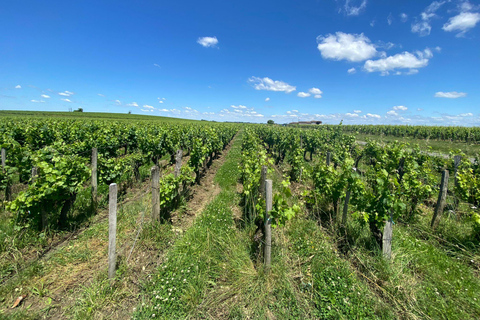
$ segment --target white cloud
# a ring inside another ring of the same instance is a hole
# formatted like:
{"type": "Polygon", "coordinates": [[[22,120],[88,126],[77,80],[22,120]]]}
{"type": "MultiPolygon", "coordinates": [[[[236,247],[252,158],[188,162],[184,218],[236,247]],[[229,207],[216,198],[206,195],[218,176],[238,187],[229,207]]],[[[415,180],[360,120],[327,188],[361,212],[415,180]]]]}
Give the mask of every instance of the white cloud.
{"type": "Polygon", "coordinates": [[[155,110],[151,109],[141,109],[141,111],[148,112],[152,112],[155,110]]]}
{"type": "Polygon", "coordinates": [[[387,115],[398,116],[398,113],[396,111],[392,110],[390,111],[389,112],[388,110],[387,115]]]}
{"type": "Polygon", "coordinates": [[[65,91],[63,92],[57,93],[62,96],[66,96],[68,97],[74,94],[74,93],[69,91],[65,91]]]}
{"type": "Polygon", "coordinates": [[[16,85],[15,88],[17,89],[21,89],[22,88],[21,85],[16,85]]]}
{"type": "Polygon", "coordinates": [[[101,97],[105,97],[105,95],[98,93],[97,95],[101,97]]]}
{"type": "Polygon", "coordinates": [[[458,116],[463,117],[470,117],[474,116],[473,113],[461,113],[463,114],[459,114],[458,116]]]}
{"type": "Polygon", "coordinates": [[[461,31],[455,36],[459,37],[463,36],[468,30],[474,28],[476,24],[480,21],[480,13],[465,12],[461,12],[460,14],[449,19],[447,23],[445,23],[442,29],[448,32],[461,31]]]}
{"type": "Polygon", "coordinates": [[[297,94],[298,97],[305,98],[310,96],[311,95],[310,93],[300,92],[297,94]]]}
{"type": "Polygon", "coordinates": [[[387,18],[387,22],[389,26],[390,25],[393,23],[393,17],[392,13],[390,13],[387,18]]]}
{"type": "Polygon", "coordinates": [[[365,118],[370,118],[381,119],[381,116],[377,114],[375,114],[368,113],[362,117],[365,118]]]}
{"type": "Polygon", "coordinates": [[[271,101],[270,100],[270,98],[268,96],[265,100],[265,102],[271,101]]]}
{"type": "Polygon", "coordinates": [[[360,116],[356,113],[346,113],[345,116],[351,118],[357,118],[360,116]]]}
{"type": "Polygon", "coordinates": [[[361,4],[360,2],[359,4],[358,1],[353,0],[346,0],[345,3],[344,8],[346,15],[351,16],[357,16],[365,9],[367,4],[367,0],[362,0],[361,4]],[[354,2],[353,3],[353,4],[350,3],[354,2]]]}
{"type": "Polygon", "coordinates": [[[148,105],[143,105],[143,108],[148,109],[156,109],[152,106],[148,105]]]}
{"type": "Polygon", "coordinates": [[[408,15],[405,13],[401,13],[400,16],[400,18],[402,22],[406,22],[408,19],[408,15]]]}
{"type": "Polygon", "coordinates": [[[431,30],[430,20],[436,16],[435,12],[447,1],[433,1],[430,5],[426,7],[424,11],[421,13],[420,18],[416,18],[414,24],[413,22],[411,26],[411,30],[413,33],[417,33],[421,36],[426,36],[430,34],[431,30]]]}
{"type": "Polygon", "coordinates": [[[133,102],[128,104],[125,106],[134,107],[138,107],[139,106],[137,102],[133,102]]]}
{"type": "Polygon", "coordinates": [[[395,106],[391,109],[400,111],[404,111],[408,110],[408,108],[404,106],[395,106]]]}
{"type": "Polygon", "coordinates": [[[417,111],[423,111],[425,109],[421,108],[417,108],[417,111]]]}
{"type": "Polygon", "coordinates": [[[467,93],[463,92],[459,92],[454,91],[450,92],[436,92],[434,96],[440,98],[457,98],[466,97],[467,95],[467,93]]]}
{"type": "Polygon", "coordinates": [[[164,101],[163,100],[159,100],[159,103],[164,103],[164,101]]]}
{"type": "Polygon", "coordinates": [[[161,66],[155,63],[153,65],[156,67],[161,68],[161,66]]]}
{"type": "Polygon", "coordinates": [[[362,113],[362,111],[360,110],[355,110],[352,112],[357,113],[362,113]]]}
{"type": "Polygon", "coordinates": [[[45,94],[42,94],[41,96],[42,98],[46,98],[46,99],[50,98],[50,96],[45,94]]]}
{"type": "Polygon", "coordinates": [[[317,94],[319,95],[314,95],[314,98],[318,99],[323,97],[321,96],[323,95],[317,94]]]}
{"type": "Polygon", "coordinates": [[[373,20],[370,22],[370,26],[373,27],[375,26],[375,20],[373,20]]]}
{"type": "Polygon", "coordinates": [[[229,106],[234,109],[247,109],[247,107],[243,105],[239,105],[237,106],[233,105],[229,106]]]}
{"type": "Polygon", "coordinates": [[[314,88],[309,89],[309,93],[316,95],[320,95],[324,93],[318,88],[312,87],[314,88]]]}
{"type": "Polygon", "coordinates": [[[45,103],[45,101],[41,100],[31,100],[31,102],[38,103],[45,103]]]}
{"type": "Polygon", "coordinates": [[[121,101],[120,100],[116,100],[114,101],[117,105],[121,105],[121,101]]]}
{"type": "Polygon", "coordinates": [[[65,102],[67,102],[71,103],[72,101],[70,99],[66,98],[61,98],[63,99],[59,99],[65,102]]]}
{"type": "Polygon", "coordinates": [[[290,93],[296,90],[296,86],[292,86],[287,83],[280,81],[275,81],[267,77],[262,78],[256,77],[252,76],[254,77],[249,78],[248,81],[249,82],[253,84],[255,89],[258,90],[278,91],[282,91],[286,93],[290,93]]]}
{"type": "Polygon", "coordinates": [[[399,71],[396,69],[411,69],[407,74],[413,74],[418,72],[418,68],[426,67],[428,64],[430,58],[434,56],[431,50],[427,48],[423,51],[417,51],[413,54],[409,52],[405,52],[384,58],[376,60],[367,60],[364,65],[364,69],[368,72],[380,72],[384,75],[388,75],[390,71],[399,71]]]}
{"type": "Polygon", "coordinates": [[[165,109],[161,109],[158,111],[165,112],[169,112],[169,110],[165,109]]]}
{"type": "Polygon", "coordinates": [[[346,71],[350,74],[352,74],[356,73],[356,69],[353,67],[349,69],[346,71]]]}
{"type": "Polygon", "coordinates": [[[317,47],[324,59],[345,60],[355,62],[363,61],[373,57],[378,53],[375,47],[367,37],[362,34],[349,34],[337,31],[335,35],[329,34],[326,36],[318,36],[317,39],[318,46],[317,47]]]}
{"type": "Polygon", "coordinates": [[[215,37],[200,37],[196,42],[205,47],[215,47],[218,43],[218,39],[215,37]]]}

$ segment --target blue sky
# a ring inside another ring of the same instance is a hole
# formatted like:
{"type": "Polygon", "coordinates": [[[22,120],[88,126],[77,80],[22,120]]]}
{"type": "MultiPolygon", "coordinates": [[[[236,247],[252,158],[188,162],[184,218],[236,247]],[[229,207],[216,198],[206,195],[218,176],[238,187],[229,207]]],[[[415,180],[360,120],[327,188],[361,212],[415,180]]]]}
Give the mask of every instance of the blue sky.
{"type": "Polygon", "coordinates": [[[327,123],[343,123],[454,125],[480,126],[480,1],[390,1],[380,0],[224,1],[15,1],[3,2],[0,18],[0,109],[65,111],[82,107],[85,111],[146,114],[223,121],[267,122],[268,118],[280,123],[302,120],[321,120],[327,123]]]}

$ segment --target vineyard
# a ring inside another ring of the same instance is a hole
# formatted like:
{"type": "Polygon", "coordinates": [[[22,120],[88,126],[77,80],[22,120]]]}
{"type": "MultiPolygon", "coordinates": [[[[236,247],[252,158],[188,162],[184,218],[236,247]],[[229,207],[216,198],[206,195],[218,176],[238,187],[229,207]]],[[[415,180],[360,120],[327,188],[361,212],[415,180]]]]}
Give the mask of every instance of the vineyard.
{"type": "Polygon", "coordinates": [[[3,115],[0,130],[2,165],[0,172],[0,282],[0,316],[11,319],[64,318],[261,319],[480,319],[480,209],[480,160],[478,155],[472,159],[460,150],[452,150],[448,156],[438,158],[416,145],[396,141],[386,144],[371,140],[359,145],[355,135],[360,133],[479,144],[479,128],[394,126],[355,126],[333,125],[306,127],[165,120],[150,118],[86,118],[3,115]],[[115,204],[117,249],[112,251],[115,259],[107,276],[109,232],[113,184],[119,188],[115,204]]]}

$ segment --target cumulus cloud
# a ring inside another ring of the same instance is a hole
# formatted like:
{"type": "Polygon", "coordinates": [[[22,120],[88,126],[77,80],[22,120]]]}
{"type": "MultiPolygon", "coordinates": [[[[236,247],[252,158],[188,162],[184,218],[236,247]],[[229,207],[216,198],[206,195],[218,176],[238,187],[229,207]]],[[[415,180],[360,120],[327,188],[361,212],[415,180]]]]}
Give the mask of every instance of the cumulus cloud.
{"type": "Polygon", "coordinates": [[[152,106],[148,105],[143,105],[143,108],[148,109],[156,109],[152,106]]]}
{"type": "Polygon", "coordinates": [[[61,98],[63,99],[59,99],[65,102],[67,102],[71,103],[72,101],[70,99],[66,98],[61,98]]]}
{"type": "Polygon", "coordinates": [[[22,88],[21,85],[16,85],[15,88],[17,89],[21,89],[22,88]]]}
{"type": "Polygon", "coordinates": [[[114,101],[117,105],[121,105],[121,101],[120,100],[116,100],[114,101]]]}
{"type": "Polygon", "coordinates": [[[57,93],[62,96],[66,96],[68,97],[74,94],[74,93],[69,91],[65,91],[63,92],[57,93]]]}
{"type": "Polygon", "coordinates": [[[237,106],[233,105],[229,106],[234,109],[247,109],[247,107],[243,105],[239,105],[237,106]]]}
{"type": "Polygon", "coordinates": [[[351,0],[345,0],[344,10],[347,16],[358,16],[361,12],[365,10],[367,4],[367,0],[362,0],[361,3],[359,1],[351,0]]]}
{"type": "Polygon", "coordinates": [[[271,101],[270,100],[270,98],[268,96],[265,100],[265,102],[271,101]]]}
{"type": "Polygon", "coordinates": [[[349,34],[341,32],[337,32],[334,34],[329,34],[325,36],[317,36],[317,47],[324,59],[343,60],[354,62],[364,61],[375,56],[377,53],[375,46],[371,43],[370,39],[363,34],[349,34]]]}
{"type": "Polygon", "coordinates": [[[480,13],[465,12],[461,12],[460,14],[449,19],[447,23],[446,22],[442,28],[445,31],[450,32],[461,31],[455,36],[459,37],[463,36],[467,31],[475,27],[480,20],[480,13]]]}
{"type": "Polygon", "coordinates": [[[289,84],[282,81],[276,81],[266,77],[263,78],[255,77],[254,76],[250,78],[249,77],[248,82],[252,84],[256,90],[280,91],[286,93],[290,93],[296,90],[296,87],[294,86],[289,85],[289,84]]]}
{"type": "Polygon", "coordinates": [[[169,110],[167,109],[161,109],[158,111],[163,112],[169,112],[169,110]]]}
{"type": "Polygon", "coordinates": [[[50,96],[45,94],[42,94],[41,96],[42,98],[46,98],[46,99],[50,98],[50,96]]]}
{"type": "Polygon", "coordinates": [[[463,114],[459,114],[458,116],[463,117],[470,117],[474,116],[473,113],[461,113],[463,114]]]}
{"type": "Polygon", "coordinates": [[[375,114],[368,113],[362,117],[366,119],[370,118],[377,119],[381,119],[381,116],[377,114],[375,114]]]}
{"type": "Polygon", "coordinates": [[[152,112],[155,110],[151,109],[141,109],[141,111],[148,112],[152,112]]]}
{"type": "Polygon", "coordinates": [[[31,100],[31,102],[36,103],[45,103],[45,101],[41,100],[31,100]]]}
{"type": "Polygon", "coordinates": [[[356,69],[353,67],[349,69],[346,71],[350,74],[352,74],[356,73],[356,69]]]}
{"type": "Polygon", "coordinates": [[[360,110],[355,110],[352,112],[357,113],[362,113],[362,111],[360,110]]]}
{"type": "Polygon", "coordinates": [[[218,39],[215,37],[200,37],[199,39],[198,37],[197,43],[198,43],[204,47],[215,47],[218,43],[218,39]]]}
{"type": "Polygon", "coordinates": [[[304,92],[299,92],[297,95],[298,97],[305,98],[310,96],[312,94],[304,92]]]}
{"type": "Polygon", "coordinates": [[[388,110],[387,115],[395,116],[398,116],[398,113],[396,111],[392,110],[390,111],[389,112],[388,110]]]}
{"type": "Polygon", "coordinates": [[[467,95],[467,93],[463,92],[459,92],[454,91],[450,92],[436,92],[434,96],[440,98],[457,98],[466,97],[467,95]]]}
{"type": "Polygon", "coordinates": [[[408,108],[404,106],[395,106],[391,109],[399,111],[404,111],[408,110],[408,108]]]}
{"type": "Polygon", "coordinates": [[[408,15],[405,13],[401,13],[400,15],[400,19],[402,22],[406,22],[408,19],[408,15]]]}
{"type": "Polygon", "coordinates": [[[345,116],[349,118],[358,118],[359,116],[359,114],[355,113],[346,113],[345,116]]]}
{"type": "Polygon", "coordinates": [[[397,71],[396,75],[402,73],[397,69],[408,69],[410,70],[404,74],[413,74],[418,72],[417,68],[422,68],[428,66],[429,59],[433,57],[433,52],[428,48],[423,51],[416,51],[415,53],[405,52],[384,58],[376,60],[367,60],[364,65],[364,69],[368,72],[380,72],[384,75],[388,75],[390,71],[397,71]]]}
{"type": "Polygon", "coordinates": [[[421,13],[420,18],[416,18],[414,23],[413,21],[411,26],[411,30],[413,33],[417,33],[421,36],[425,36],[429,35],[431,31],[431,27],[430,23],[431,19],[437,16],[435,13],[442,5],[446,3],[446,1],[433,1],[430,5],[426,7],[424,11],[421,13]]]}
{"type": "Polygon", "coordinates": [[[128,104],[125,106],[134,107],[139,107],[138,103],[137,102],[133,102],[128,104]]]}

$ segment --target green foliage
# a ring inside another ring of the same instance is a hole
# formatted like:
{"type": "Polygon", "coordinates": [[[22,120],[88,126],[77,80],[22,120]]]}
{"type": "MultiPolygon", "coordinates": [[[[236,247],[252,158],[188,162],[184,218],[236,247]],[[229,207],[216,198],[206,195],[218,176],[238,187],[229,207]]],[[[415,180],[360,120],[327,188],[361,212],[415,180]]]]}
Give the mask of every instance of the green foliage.
{"type": "Polygon", "coordinates": [[[50,221],[57,221],[59,212],[67,200],[69,200],[73,197],[83,188],[83,184],[90,175],[90,169],[85,164],[85,159],[76,155],[60,155],[58,151],[51,147],[46,147],[33,154],[32,159],[34,164],[38,169],[38,176],[33,184],[32,182],[26,190],[21,192],[14,201],[8,204],[8,209],[17,213],[17,221],[21,223],[31,221],[40,227],[41,215],[48,213],[50,221]]]}

